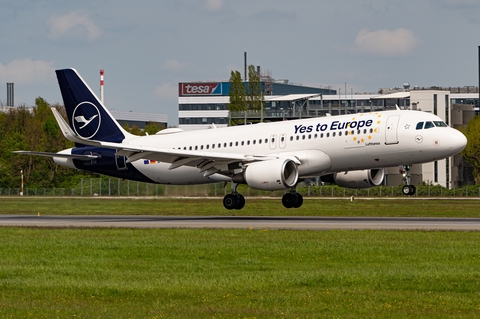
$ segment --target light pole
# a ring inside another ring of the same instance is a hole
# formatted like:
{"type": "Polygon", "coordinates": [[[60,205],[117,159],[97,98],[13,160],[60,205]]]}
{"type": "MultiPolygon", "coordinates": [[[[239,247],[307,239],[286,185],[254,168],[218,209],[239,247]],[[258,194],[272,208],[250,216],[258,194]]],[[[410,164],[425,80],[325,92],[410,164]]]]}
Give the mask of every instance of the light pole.
{"type": "Polygon", "coordinates": [[[20,196],[23,196],[24,186],[24,181],[23,172],[23,168],[21,171],[21,187],[20,196]]]}

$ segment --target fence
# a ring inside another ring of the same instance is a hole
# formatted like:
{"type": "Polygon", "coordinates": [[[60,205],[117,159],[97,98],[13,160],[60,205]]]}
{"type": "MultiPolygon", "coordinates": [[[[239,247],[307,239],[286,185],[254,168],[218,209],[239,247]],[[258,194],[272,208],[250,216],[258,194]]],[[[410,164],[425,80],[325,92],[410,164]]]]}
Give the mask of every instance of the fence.
{"type": "MultiPolygon", "coordinates": [[[[95,178],[82,179],[76,187],[70,188],[24,188],[23,196],[141,196],[184,197],[222,197],[231,191],[230,186],[225,187],[223,183],[181,186],[152,184],[111,178],[107,179],[95,178]]],[[[335,185],[321,186],[298,186],[297,191],[306,197],[403,197],[401,186],[381,186],[361,190],[342,188],[335,185]]],[[[437,185],[422,185],[417,187],[416,197],[480,197],[480,186],[465,186],[461,188],[448,189],[437,185]]],[[[264,191],[252,189],[245,185],[239,185],[237,191],[247,197],[263,196],[268,197],[280,197],[287,191],[264,191]]],[[[0,196],[11,196],[20,195],[21,188],[0,188],[0,196]]]]}

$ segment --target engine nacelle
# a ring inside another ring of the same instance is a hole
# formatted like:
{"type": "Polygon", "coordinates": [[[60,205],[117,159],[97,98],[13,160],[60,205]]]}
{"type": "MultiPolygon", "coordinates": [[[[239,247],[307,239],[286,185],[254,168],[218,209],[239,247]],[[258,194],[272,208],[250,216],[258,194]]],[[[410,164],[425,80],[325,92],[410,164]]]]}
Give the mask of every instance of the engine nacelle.
{"type": "MultiPolygon", "coordinates": [[[[243,174],[244,182],[248,184],[252,188],[264,190],[279,190],[289,188],[295,186],[298,180],[298,168],[296,163],[291,159],[282,158],[284,159],[279,159],[256,162],[248,165],[243,174]]],[[[232,180],[238,181],[238,176],[232,180]]]]}
{"type": "Polygon", "coordinates": [[[358,189],[369,188],[381,185],[384,178],[385,173],[384,169],[371,169],[367,170],[363,170],[343,172],[339,172],[334,174],[334,179],[336,184],[341,187],[358,189]]]}

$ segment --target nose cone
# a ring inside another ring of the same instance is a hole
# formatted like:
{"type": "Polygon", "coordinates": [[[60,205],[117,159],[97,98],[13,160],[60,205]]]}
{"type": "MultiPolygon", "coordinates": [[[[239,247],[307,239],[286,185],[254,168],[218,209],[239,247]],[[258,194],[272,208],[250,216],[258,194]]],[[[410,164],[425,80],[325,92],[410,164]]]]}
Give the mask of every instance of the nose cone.
{"type": "Polygon", "coordinates": [[[455,129],[452,129],[452,131],[449,137],[449,143],[451,152],[452,150],[452,155],[454,155],[459,153],[466,147],[467,143],[467,139],[463,133],[455,129]]]}

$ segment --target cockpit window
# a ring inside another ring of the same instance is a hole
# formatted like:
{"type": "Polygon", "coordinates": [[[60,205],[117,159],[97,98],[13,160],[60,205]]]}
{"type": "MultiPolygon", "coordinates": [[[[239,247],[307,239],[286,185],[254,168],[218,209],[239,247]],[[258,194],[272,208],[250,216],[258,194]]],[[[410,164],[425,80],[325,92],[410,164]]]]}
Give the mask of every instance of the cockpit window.
{"type": "Polygon", "coordinates": [[[431,122],[425,122],[424,130],[425,129],[427,129],[435,127],[433,123],[431,122]]]}
{"type": "Polygon", "coordinates": [[[445,122],[441,121],[435,121],[431,122],[429,121],[427,122],[421,122],[417,123],[416,128],[417,130],[421,130],[422,128],[427,129],[435,127],[448,127],[448,126],[445,122]]]}
{"type": "Polygon", "coordinates": [[[434,123],[436,127],[447,127],[447,124],[445,122],[441,121],[435,121],[432,123],[434,123]]]}

